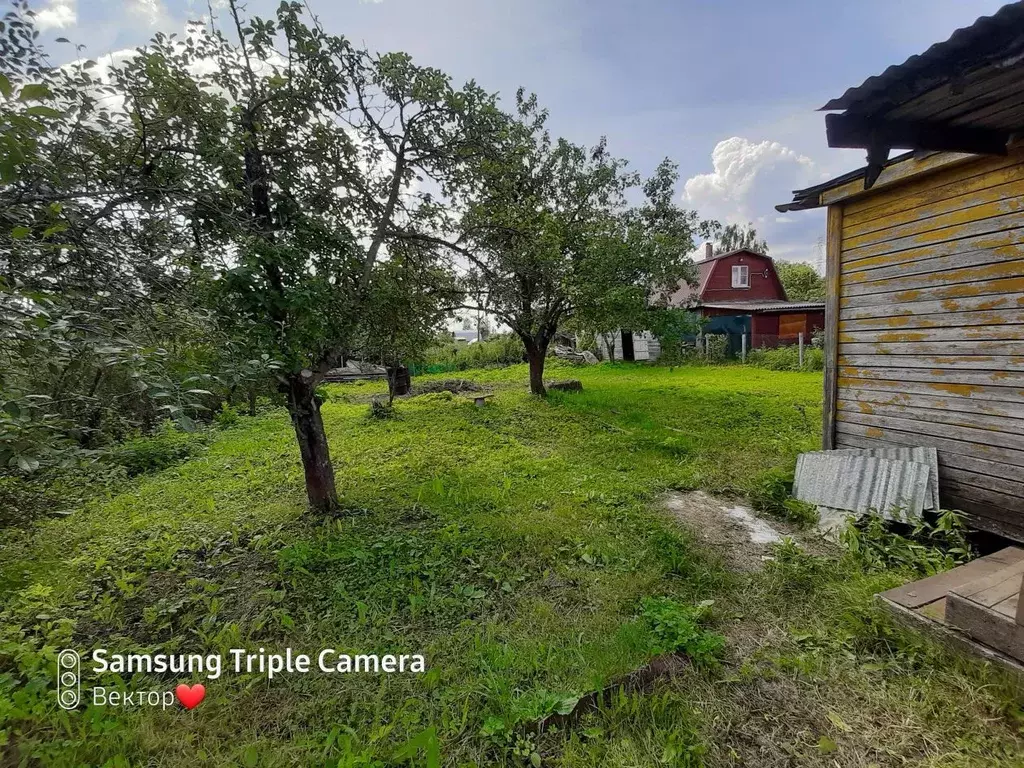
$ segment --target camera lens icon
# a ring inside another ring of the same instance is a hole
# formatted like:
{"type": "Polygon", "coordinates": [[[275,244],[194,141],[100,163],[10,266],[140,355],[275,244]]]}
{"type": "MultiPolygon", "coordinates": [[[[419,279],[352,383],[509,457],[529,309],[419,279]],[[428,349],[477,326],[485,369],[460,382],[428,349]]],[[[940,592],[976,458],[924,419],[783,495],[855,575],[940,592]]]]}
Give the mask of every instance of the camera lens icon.
{"type": "Polygon", "coordinates": [[[75,650],[65,649],[58,656],[58,667],[57,686],[58,702],[60,707],[70,710],[78,706],[81,697],[80,664],[80,656],[75,650]]]}

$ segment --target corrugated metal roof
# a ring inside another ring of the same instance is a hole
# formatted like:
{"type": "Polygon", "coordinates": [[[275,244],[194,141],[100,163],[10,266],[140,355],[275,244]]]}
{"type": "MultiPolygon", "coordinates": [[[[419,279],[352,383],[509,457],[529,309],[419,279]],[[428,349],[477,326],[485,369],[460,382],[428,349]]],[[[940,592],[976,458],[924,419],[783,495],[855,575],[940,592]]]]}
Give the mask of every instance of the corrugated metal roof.
{"type": "Polygon", "coordinates": [[[934,44],[921,54],[911,56],[901,64],[890,66],[880,74],[868,78],[859,86],[849,88],[843,95],[830,101],[822,107],[823,111],[846,110],[875,113],[879,105],[875,101],[889,104],[919,93],[928,88],[935,87],[964,72],[965,67],[977,66],[1000,61],[1024,51],[1024,2],[1014,2],[1003,7],[993,15],[979,17],[972,25],[956,30],[947,41],[934,44]],[[912,80],[914,94],[904,92],[912,80]]]}
{"type": "Polygon", "coordinates": [[[739,300],[735,301],[719,301],[701,302],[698,306],[707,308],[743,311],[790,311],[813,310],[825,310],[825,301],[817,302],[812,301],[796,302],[773,300],[739,300]]]}
{"type": "Polygon", "coordinates": [[[814,504],[861,514],[874,510],[882,514],[892,514],[898,510],[901,517],[915,519],[921,516],[928,493],[929,466],[923,463],[830,452],[811,452],[798,456],[793,494],[797,499],[814,504]]]}

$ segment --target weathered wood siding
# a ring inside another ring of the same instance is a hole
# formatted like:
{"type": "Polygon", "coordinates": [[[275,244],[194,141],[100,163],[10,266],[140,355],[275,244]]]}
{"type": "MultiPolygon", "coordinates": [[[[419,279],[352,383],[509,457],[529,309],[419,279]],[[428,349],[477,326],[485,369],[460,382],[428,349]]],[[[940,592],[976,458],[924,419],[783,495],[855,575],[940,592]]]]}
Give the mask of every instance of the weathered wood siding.
{"type": "Polygon", "coordinates": [[[1006,158],[975,160],[838,203],[830,220],[839,222],[830,234],[830,249],[838,250],[838,279],[831,284],[838,294],[838,323],[831,329],[836,349],[834,420],[825,420],[837,446],[934,445],[939,451],[942,506],[970,512],[976,525],[1024,541],[1024,156],[1018,153],[1006,158]]]}

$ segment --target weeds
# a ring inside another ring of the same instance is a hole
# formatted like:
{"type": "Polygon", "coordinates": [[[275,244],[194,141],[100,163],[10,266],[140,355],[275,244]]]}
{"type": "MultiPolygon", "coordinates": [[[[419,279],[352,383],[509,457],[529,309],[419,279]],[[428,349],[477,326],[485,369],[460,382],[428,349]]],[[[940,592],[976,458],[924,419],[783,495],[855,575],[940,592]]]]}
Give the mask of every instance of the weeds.
{"type": "Polygon", "coordinates": [[[861,566],[870,570],[908,570],[924,576],[946,570],[968,561],[973,556],[962,516],[954,511],[944,510],[933,521],[923,516],[906,534],[898,532],[897,527],[907,528],[906,524],[894,523],[875,513],[870,513],[847,525],[840,535],[841,541],[849,555],[861,566]]]}

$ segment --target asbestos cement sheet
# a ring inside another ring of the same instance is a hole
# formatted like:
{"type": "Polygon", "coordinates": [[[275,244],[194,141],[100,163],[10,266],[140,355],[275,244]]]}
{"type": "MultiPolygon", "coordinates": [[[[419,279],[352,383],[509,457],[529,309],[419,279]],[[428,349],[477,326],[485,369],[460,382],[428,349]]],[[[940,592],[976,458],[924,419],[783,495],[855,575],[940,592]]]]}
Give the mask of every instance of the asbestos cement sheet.
{"type": "Polygon", "coordinates": [[[846,454],[863,455],[886,459],[918,462],[929,465],[928,492],[924,510],[940,510],[939,493],[939,473],[936,447],[900,447],[870,448],[843,448],[830,452],[836,454],[846,454]]]}
{"type": "Polygon", "coordinates": [[[843,453],[833,451],[805,453],[798,457],[793,493],[797,499],[817,505],[861,514],[872,511],[902,519],[915,519],[921,516],[926,500],[931,498],[928,491],[929,466],[925,463],[897,460],[843,453]]]}

